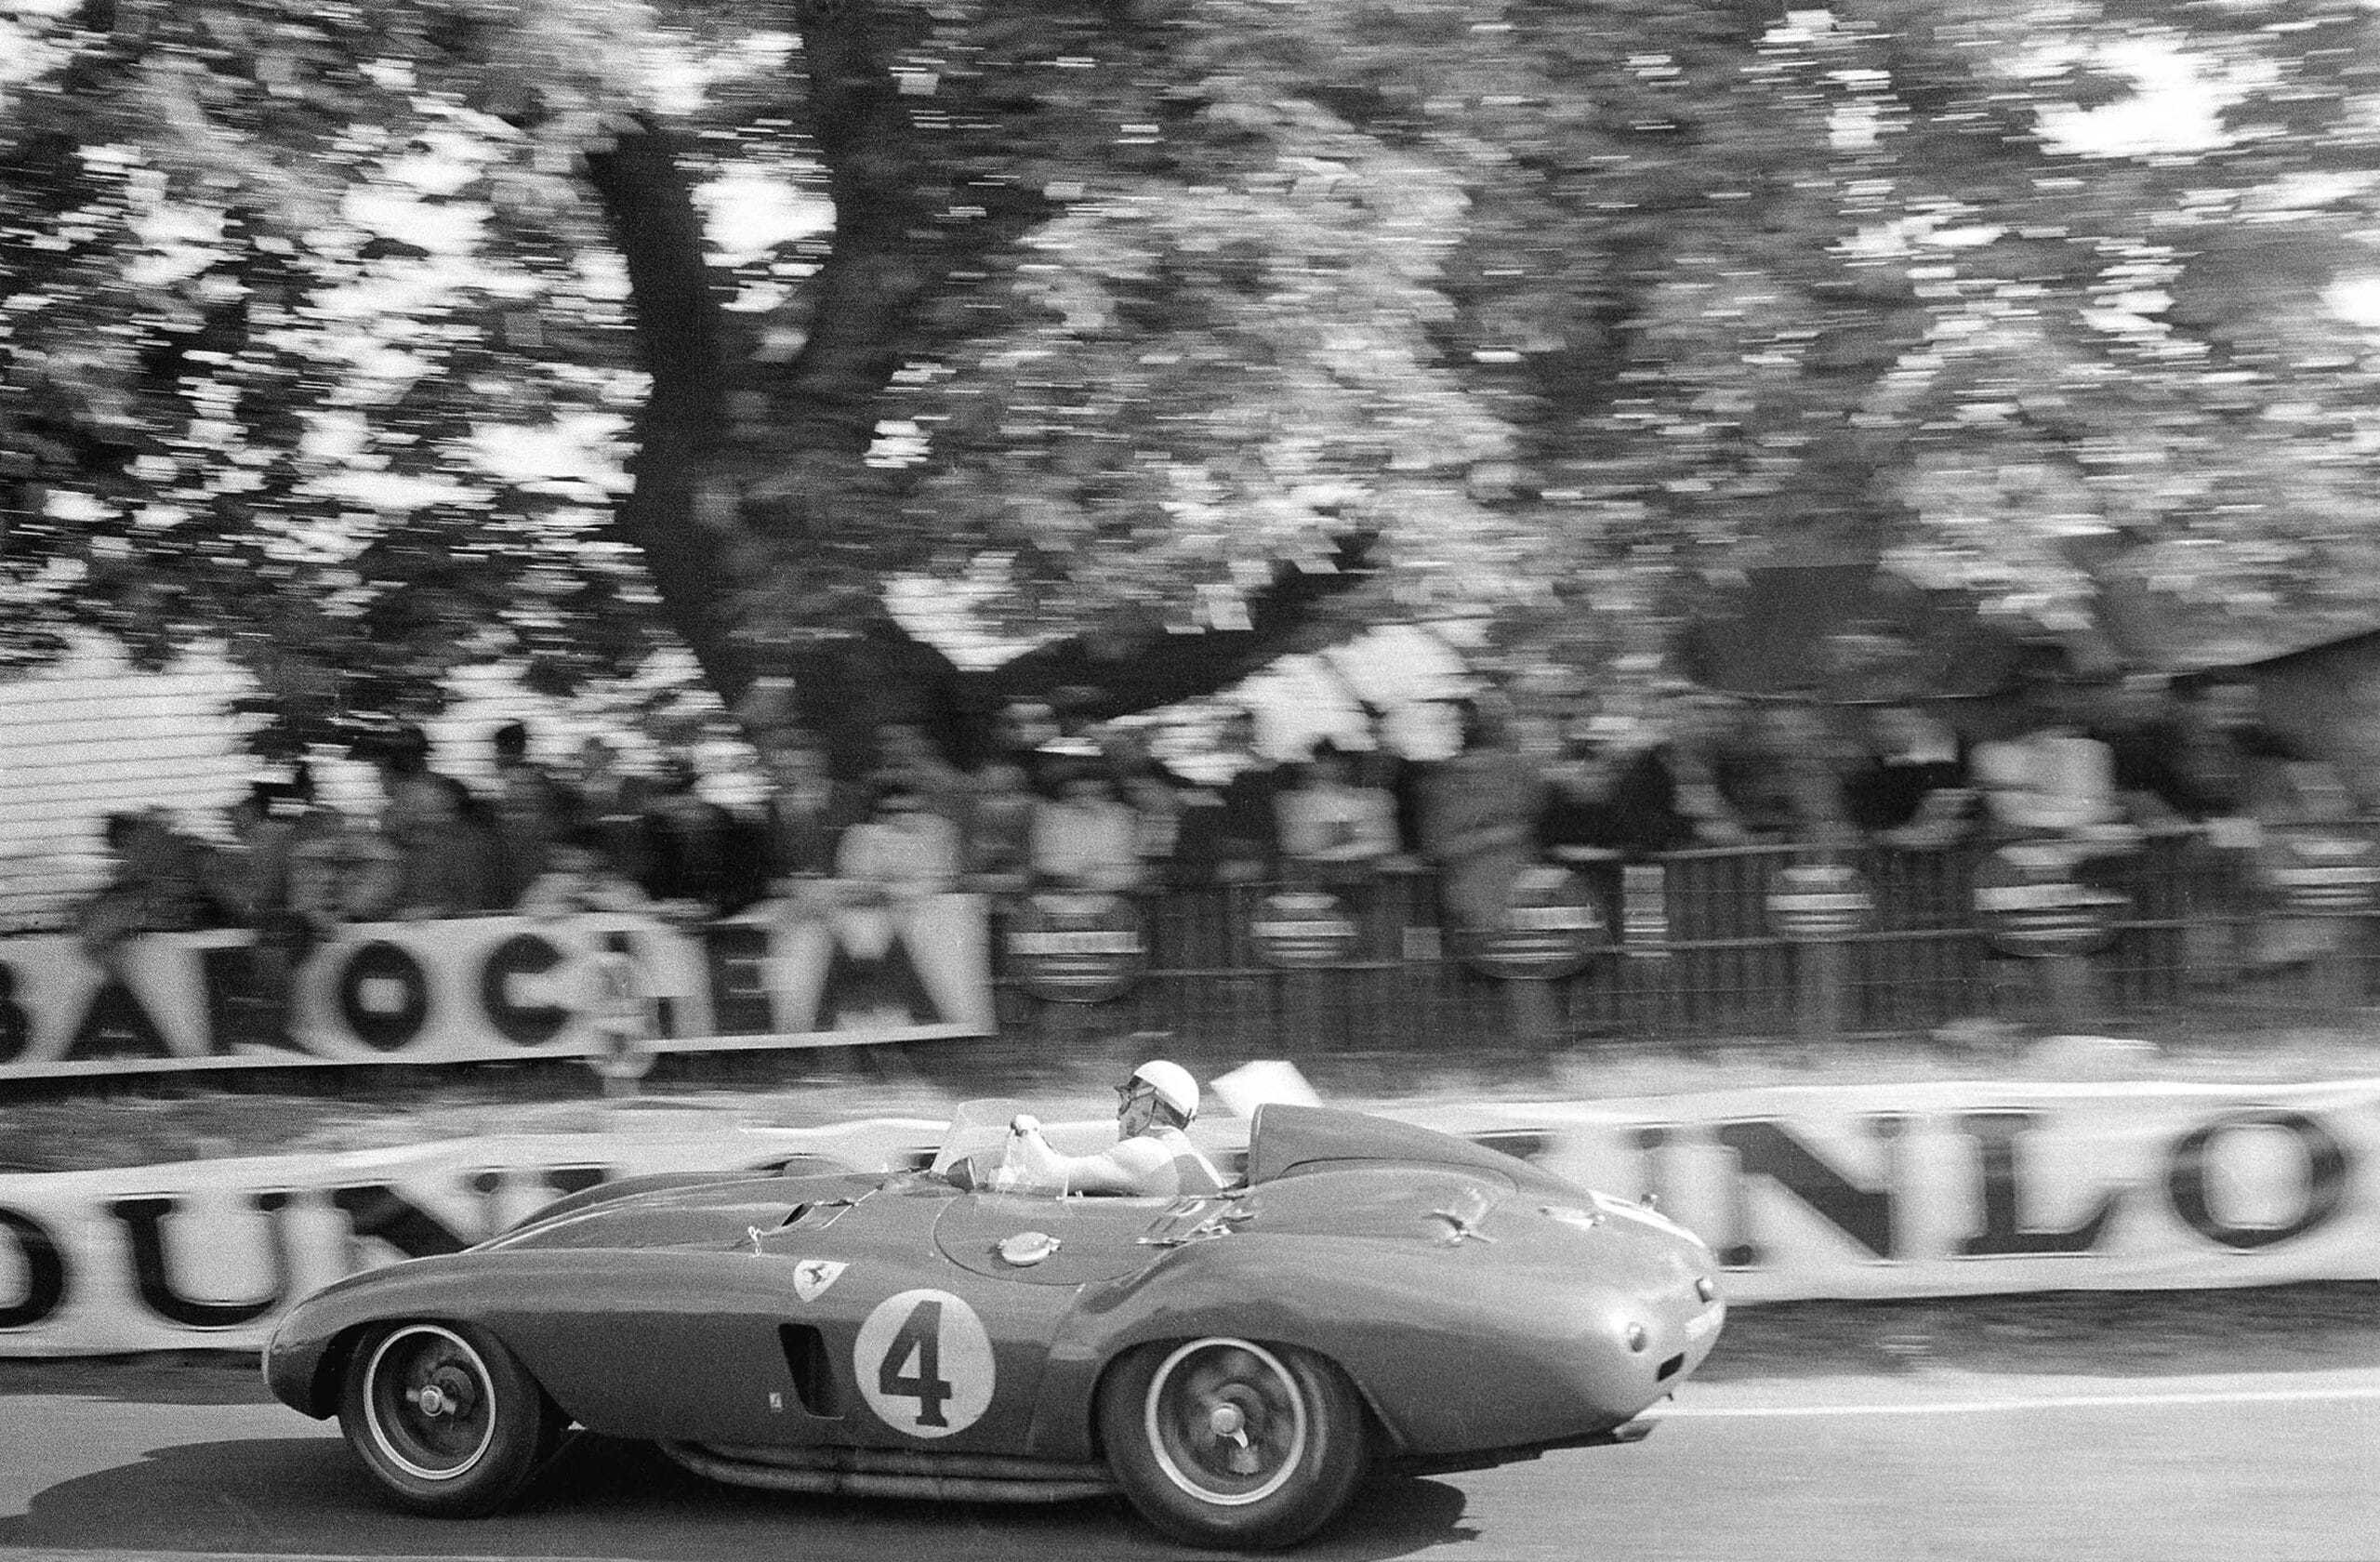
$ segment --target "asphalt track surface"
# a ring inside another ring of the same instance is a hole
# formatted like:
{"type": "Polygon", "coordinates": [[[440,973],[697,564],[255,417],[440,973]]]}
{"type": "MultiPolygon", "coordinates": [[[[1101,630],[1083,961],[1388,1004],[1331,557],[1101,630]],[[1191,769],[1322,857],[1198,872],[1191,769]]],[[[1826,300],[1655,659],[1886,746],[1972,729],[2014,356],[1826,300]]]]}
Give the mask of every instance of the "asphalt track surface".
{"type": "MultiPolygon", "coordinates": [[[[2380,1557],[2380,1367],[2103,1376],[1964,1370],[1922,1365],[1909,1371],[1755,1376],[1687,1385],[1649,1440],[1631,1449],[1563,1453],[1496,1471],[1373,1483],[1342,1522],[1297,1555],[1322,1562],[1405,1557],[1522,1562],[1554,1558],[1805,1559],[2132,1558],[2334,1562],[2380,1557]]],[[[184,1374],[163,1369],[71,1388],[0,1395],[0,1559],[190,1557],[649,1559],[654,1562],[795,1557],[828,1562],[1079,1562],[1202,1555],[1160,1540],[1114,1500],[1044,1509],[791,1498],[707,1484],[634,1446],[583,1438],[510,1515],[461,1524],[417,1519],[381,1507],[330,1425],[309,1422],[215,1374],[192,1391],[184,1374]]]]}

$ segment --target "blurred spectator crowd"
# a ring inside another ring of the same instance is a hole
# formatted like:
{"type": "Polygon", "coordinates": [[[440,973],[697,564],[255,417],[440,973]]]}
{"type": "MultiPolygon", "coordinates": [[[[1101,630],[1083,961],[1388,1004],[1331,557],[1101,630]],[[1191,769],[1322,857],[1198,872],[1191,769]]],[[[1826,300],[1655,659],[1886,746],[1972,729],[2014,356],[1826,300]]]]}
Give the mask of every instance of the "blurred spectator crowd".
{"type": "Polygon", "coordinates": [[[2274,734],[2258,717],[2254,685],[2216,675],[2198,682],[2038,680],[2004,701],[1855,706],[1739,698],[1689,688],[1628,700],[1514,701],[1495,691],[1443,703],[1447,729],[1429,758],[1400,752],[1382,713],[1368,709],[1368,738],[1320,742],[1289,761],[1264,752],[1254,713],[1231,713],[1195,779],[1157,758],[1139,728],[1063,721],[1047,707],[1022,703],[1004,712],[987,760],[958,769],[922,728],[891,723],[877,729],[877,767],[858,781],[834,774],[818,747],[780,741],[765,750],[766,803],[735,809],[708,799],[697,766],[673,756],[650,774],[627,773],[613,745],[588,737],[566,764],[541,762],[519,721],[490,734],[493,783],[473,787],[442,772],[421,730],[399,728],[362,749],[379,777],[377,817],[326,806],[305,769],[257,785],[231,811],[222,840],[200,840],[161,811],[107,820],[112,875],[80,909],[80,936],[103,964],[139,932],[252,926],[261,960],[290,968],[342,921],[629,909],[698,920],[772,902],[801,910],[897,906],[949,890],[1131,892],[1176,885],[1294,883],[1357,896],[1384,869],[1435,867],[1448,920],[1461,927],[1495,926],[1521,871],[1548,858],[1590,869],[1683,849],[1756,845],[1924,852],[2004,841],[2048,842],[2082,864],[2132,851],[2149,831],[2187,827],[2234,863],[2245,895],[2274,829],[2353,817],[2356,804],[2342,778],[2274,734]]]}

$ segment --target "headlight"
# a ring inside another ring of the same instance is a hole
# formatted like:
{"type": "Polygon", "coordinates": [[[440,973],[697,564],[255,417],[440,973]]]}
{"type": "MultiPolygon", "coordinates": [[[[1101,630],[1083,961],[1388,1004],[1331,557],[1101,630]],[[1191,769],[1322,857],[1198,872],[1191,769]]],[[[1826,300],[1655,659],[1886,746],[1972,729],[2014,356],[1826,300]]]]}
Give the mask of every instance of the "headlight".
{"type": "Polygon", "coordinates": [[[1646,1349],[1648,1339],[1646,1331],[1641,1324],[1631,1322],[1624,1330],[1624,1339],[1631,1352],[1641,1353],[1646,1349]]]}
{"type": "Polygon", "coordinates": [[[1699,1300],[1706,1304],[1715,1301],[1717,1294],[1714,1281],[1707,1276],[1698,1277],[1695,1283],[1695,1289],[1699,1300]]]}

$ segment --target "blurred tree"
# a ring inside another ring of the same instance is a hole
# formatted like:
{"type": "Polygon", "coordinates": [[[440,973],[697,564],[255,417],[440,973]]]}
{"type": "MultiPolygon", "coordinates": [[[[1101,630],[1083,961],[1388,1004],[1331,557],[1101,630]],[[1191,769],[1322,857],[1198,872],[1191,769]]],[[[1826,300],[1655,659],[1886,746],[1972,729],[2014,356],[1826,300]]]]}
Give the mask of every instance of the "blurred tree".
{"type": "MultiPolygon", "coordinates": [[[[801,713],[855,765],[879,720],[921,719],[961,744],[999,699],[1072,687],[1086,709],[1128,710],[1216,689],[1281,654],[1317,602],[1365,574],[1370,534],[1348,524],[1289,560],[1243,547],[1211,583],[1231,594],[1204,634],[1175,637],[1113,600],[1032,624],[1039,650],[992,677],[971,676],[888,613],[887,583],[953,557],[954,536],[904,497],[916,483],[879,456],[886,384],[937,331],[923,306],[964,288],[1059,205],[1010,173],[995,116],[1035,113],[997,80],[933,68],[934,20],[920,7],[684,7],[666,20],[635,4],[437,4],[365,10],[242,0],[117,4],[46,8],[11,28],[23,64],[7,88],[0,201],[0,481],[7,483],[0,656],[21,663],[55,654],[70,626],[99,627],[152,665],[198,636],[223,637],[259,681],[268,748],[331,738],[358,718],[431,709],[457,663],[508,659],[552,692],[629,672],[674,636],[728,705],[765,675],[790,679],[801,713]],[[750,200],[791,209],[741,254],[722,253],[750,200]]],[[[1051,35],[1108,25],[1089,11],[1052,18],[1051,35]]]]}
{"type": "Polygon", "coordinates": [[[857,763],[875,719],[915,715],[960,740],[999,699],[1068,690],[1099,713],[1212,690],[1279,654],[1387,616],[1490,615],[1518,655],[1610,655],[1640,643],[1618,625],[1771,555],[1865,553],[2050,632],[2092,621],[2102,581],[2206,605],[2254,644],[2370,614],[2378,563],[2359,512],[2372,497],[2376,11],[2346,0],[2233,0],[2171,12],[2118,0],[1860,0],[1827,8],[1532,0],[810,0],[801,6],[418,0],[372,7],[242,0],[93,0],[20,8],[0,55],[0,655],[37,658],[73,624],[99,625],[152,659],[202,633],[229,638],[289,744],[352,713],[419,708],[458,661],[513,659],[555,690],[622,674],[674,635],[729,704],[768,676],[857,763]],[[945,652],[967,636],[1040,649],[966,673],[945,652]],[[920,637],[914,602],[939,603],[960,629],[920,637]]]}

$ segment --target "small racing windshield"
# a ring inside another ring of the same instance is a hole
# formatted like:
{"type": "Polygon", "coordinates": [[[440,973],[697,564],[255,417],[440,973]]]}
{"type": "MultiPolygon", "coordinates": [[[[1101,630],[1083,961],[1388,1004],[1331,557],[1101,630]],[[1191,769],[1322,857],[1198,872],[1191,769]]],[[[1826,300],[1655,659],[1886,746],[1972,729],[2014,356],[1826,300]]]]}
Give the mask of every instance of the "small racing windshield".
{"type": "Polygon", "coordinates": [[[945,1176],[954,1164],[985,1150],[998,1152],[1005,1144],[1011,1122],[1022,1108],[1010,1098],[985,1098],[960,1103],[929,1169],[932,1175],[945,1176]]]}

